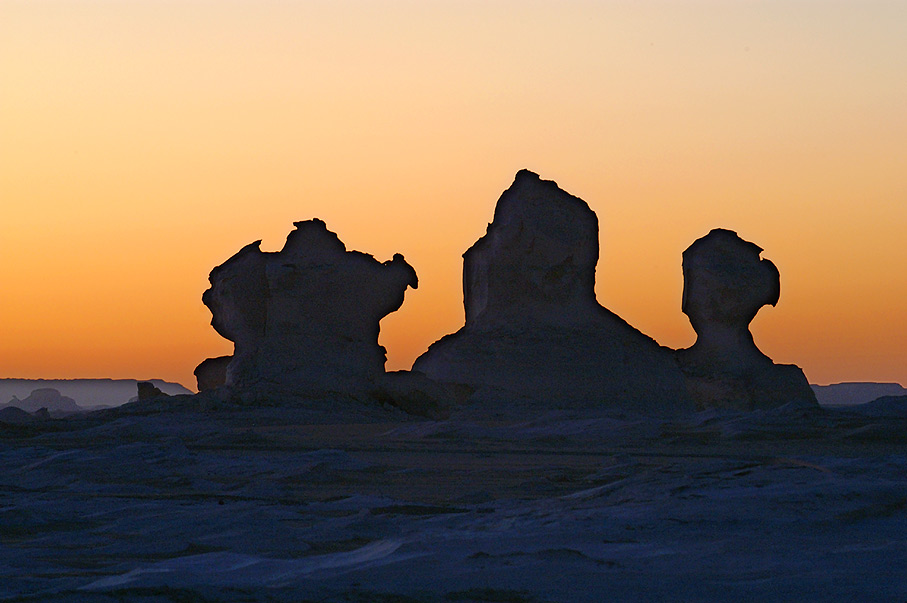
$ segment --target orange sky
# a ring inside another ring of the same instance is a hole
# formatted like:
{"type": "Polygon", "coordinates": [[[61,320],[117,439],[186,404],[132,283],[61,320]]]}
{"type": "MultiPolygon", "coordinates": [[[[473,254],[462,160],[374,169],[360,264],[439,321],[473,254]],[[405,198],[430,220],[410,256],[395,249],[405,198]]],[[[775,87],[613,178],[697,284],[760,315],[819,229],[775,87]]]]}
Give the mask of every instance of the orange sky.
{"type": "Polygon", "coordinates": [[[761,246],[782,272],[780,305],[762,310],[754,324],[758,345],[778,362],[799,363],[813,383],[862,380],[907,382],[907,2],[738,2],[348,1],[40,2],[5,0],[0,12],[0,377],[86,377],[165,378],[193,386],[192,368],[205,357],[229,353],[232,347],[209,327],[210,315],[200,300],[210,269],[253,240],[264,239],[263,249],[279,249],[294,220],[321,217],[350,248],[372,253],[382,261],[401,251],[419,273],[420,289],[408,292],[404,307],[381,322],[389,369],[406,368],[431,342],[462,325],[461,253],[483,234],[498,197],[522,166],[585,199],[599,216],[601,247],[597,292],[602,303],[666,346],[692,344],[693,333],[680,309],[682,250],[713,227],[727,227],[761,246]]]}

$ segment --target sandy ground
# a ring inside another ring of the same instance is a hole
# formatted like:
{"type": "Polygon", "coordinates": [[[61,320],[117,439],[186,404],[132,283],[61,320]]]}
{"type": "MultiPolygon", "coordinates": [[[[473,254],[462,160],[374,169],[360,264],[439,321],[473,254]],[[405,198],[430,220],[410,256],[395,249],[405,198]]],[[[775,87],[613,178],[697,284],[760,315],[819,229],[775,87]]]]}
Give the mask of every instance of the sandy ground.
{"type": "Polygon", "coordinates": [[[459,601],[546,602],[576,601],[907,600],[907,419],[867,417],[845,410],[784,410],[739,414],[704,413],[678,421],[568,413],[546,413],[531,421],[417,420],[394,411],[343,404],[341,413],[329,409],[136,407],[26,425],[0,425],[0,601],[459,601]]]}

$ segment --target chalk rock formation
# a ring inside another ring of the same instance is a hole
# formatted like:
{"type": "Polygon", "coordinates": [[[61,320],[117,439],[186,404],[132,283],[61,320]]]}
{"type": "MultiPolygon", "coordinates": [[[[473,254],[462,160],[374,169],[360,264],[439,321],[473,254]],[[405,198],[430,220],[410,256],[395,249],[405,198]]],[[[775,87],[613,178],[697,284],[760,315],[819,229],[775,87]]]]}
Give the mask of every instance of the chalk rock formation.
{"type": "Polygon", "coordinates": [[[376,375],[384,374],[385,350],[378,344],[379,320],[402,305],[406,288],[418,286],[416,274],[400,253],[382,264],[366,253],[347,250],[336,234],[327,230],[325,223],[316,219],[297,223],[280,252],[261,252],[259,240],[245,247],[210,274],[211,287],[203,294],[203,301],[213,314],[212,325],[217,332],[235,343],[234,355],[225,370],[225,385],[242,388],[262,383],[311,391],[351,392],[366,388],[376,375]]]}
{"type": "Polygon", "coordinates": [[[170,397],[164,393],[160,389],[150,382],[137,382],[137,401],[143,401],[163,397],[170,397]]]}
{"type": "Polygon", "coordinates": [[[79,412],[83,410],[72,398],[64,396],[56,389],[50,388],[39,388],[32,391],[29,396],[21,400],[15,397],[7,405],[16,407],[27,412],[32,413],[44,408],[53,413],[72,413],[79,412]]]}
{"type": "Polygon", "coordinates": [[[226,371],[229,364],[232,360],[232,356],[220,356],[222,357],[209,358],[200,363],[194,370],[194,374],[196,378],[198,391],[201,392],[209,391],[225,385],[226,381],[226,371]]]}
{"type": "Polygon", "coordinates": [[[584,201],[561,190],[554,182],[541,180],[538,175],[523,169],[499,200],[486,234],[464,253],[464,298],[466,325],[457,332],[443,338],[416,360],[413,369],[439,382],[464,384],[476,388],[472,399],[491,409],[528,402],[536,408],[610,408],[646,412],[671,413],[692,408],[681,375],[670,352],[597,303],[594,292],[595,268],[599,254],[597,217],[584,201]]]}
{"type": "Polygon", "coordinates": [[[755,244],[742,240],[734,231],[716,229],[692,244],[683,254],[684,285],[682,307],[697,334],[697,340],[691,348],[677,351],[678,360],[687,380],[687,388],[699,408],[717,407],[744,410],[776,407],[790,403],[817,404],[815,396],[800,368],[793,365],[776,365],[755,346],[749,326],[761,307],[776,304],[780,294],[779,272],[772,262],[759,256],[763,250],[755,244]]]}

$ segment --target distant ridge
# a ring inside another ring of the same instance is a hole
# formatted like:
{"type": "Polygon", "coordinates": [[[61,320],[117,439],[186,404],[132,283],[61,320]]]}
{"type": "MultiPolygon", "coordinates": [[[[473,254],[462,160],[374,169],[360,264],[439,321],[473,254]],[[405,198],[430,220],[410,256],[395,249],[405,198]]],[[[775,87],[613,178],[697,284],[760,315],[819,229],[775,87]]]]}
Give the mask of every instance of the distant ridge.
{"type": "Polygon", "coordinates": [[[71,398],[81,407],[87,409],[122,405],[137,396],[137,382],[142,381],[150,381],[164,393],[173,395],[194,393],[182,385],[157,379],[142,380],[138,379],[0,379],[0,406],[6,406],[15,397],[21,399],[28,397],[34,390],[44,388],[54,388],[64,396],[71,398]]]}
{"type": "Polygon", "coordinates": [[[900,396],[907,395],[907,389],[896,383],[854,382],[846,382],[828,385],[811,385],[820,405],[827,406],[846,406],[864,404],[885,396],[900,396]]]}

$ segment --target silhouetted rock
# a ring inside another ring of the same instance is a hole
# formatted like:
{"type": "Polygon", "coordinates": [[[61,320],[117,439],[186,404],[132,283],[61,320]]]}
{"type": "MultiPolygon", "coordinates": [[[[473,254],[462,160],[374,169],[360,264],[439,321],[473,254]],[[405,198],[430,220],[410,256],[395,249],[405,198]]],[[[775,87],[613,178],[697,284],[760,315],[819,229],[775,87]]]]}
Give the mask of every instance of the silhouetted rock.
{"type": "Polygon", "coordinates": [[[598,222],[594,213],[585,202],[560,190],[554,182],[540,180],[537,174],[524,170],[518,173],[513,185],[499,198],[493,219],[485,235],[464,253],[464,301],[467,325],[487,331],[500,327],[511,328],[515,326],[530,328],[534,325],[569,325],[584,324],[597,317],[600,308],[594,296],[595,270],[598,259],[598,222]]]}
{"type": "Polygon", "coordinates": [[[464,299],[466,323],[462,329],[439,340],[417,359],[413,368],[440,382],[467,384],[475,388],[474,400],[495,403],[490,408],[526,401],[541,408],[592,407],[632,410],[647,413],[669,413],[692,409],[681,374],[669,350],[663,348],[598,303],[594,294],[595,269],[599,254],[597,217],[584,201],[561,190],[554,182],[541,180],[538,175],[523,169],[498,201],[488,232],[464,253],[464,299]]]}
{"type": "Polygon", "coordinates": [[[15,405],[11,405],[0,408],[0,424],[15,425],[23,425],[33,423],[39,419],[36,417],[15,405]]]}
{"type": "Polygon", "coordinates": [[[227,367],[232,360],[232,356],[220,356],[222,357],[209,358],[205,360],[196,367],[194,371],[197,382],[197,387],[199,392],[209,391],[225,385],[226,381],[226,373],[227,367]]]}
{"type": "Polygon", "coordinates": [[[141,401],[163,397],[168,397],[160,389],[150,382],[137,382],[137,400],[141,401]]]}
{"type": "Polygon", "coordinates": [[[71,413],[83,411],[84,409],[77,405],[73,399],[62,395],[58,390],[51,388],[40,388],[32,391],[30,395],[24,399],[20,400],[15,398],[9,402],[8,406],[13,406],[30,413],[35,412],[42,408],[46,408],[50,413],[71,413]]]}
{"type": "Polygon", "coordinates": [[[234,354],[225,371],[225,385],[241,388],[270,384],[305,391],[333,391],[341,393],[364,391],[375,376],[384,373],[385,349],[378,344],[379,320],[402,305],[406,287],[418,287],[416,273],[400,254],[382,264],[368,254],[347,250],[336,234],[327,230],[324,222],[316,219],[297,223],[280,252],[261,252],[259,241],[245,247],[210,274],[211,288],[204,293],[203,301],[213,313],[212,326],[223,336],[235,343],[234,354]]]}
{"type": "Polygon", "coordinates": [[[867,403],[848,407],[846,410],[874,417],[890,417],[907,418],[907,395],[899,396],[883,396],[867,403]]]}
{"type": "Polygon", "coordinates": [[[749,330],[749,325],[763,305],[776,305],[780,294],[779,272],[772,262],[759,256],[763,250],[755,244],[742,240],[734,231],[716,229],[692,244],[683,254],[684,285],[682,307],[698,336],[692,348],[677,351],[678,360],[686,376],[688,389],[699,408],[725,408],[741,410],[776,407],[791,403],[817,404],[815,396],[800,368],[793,365],[776,365],[758,349],[749,330]]]}

